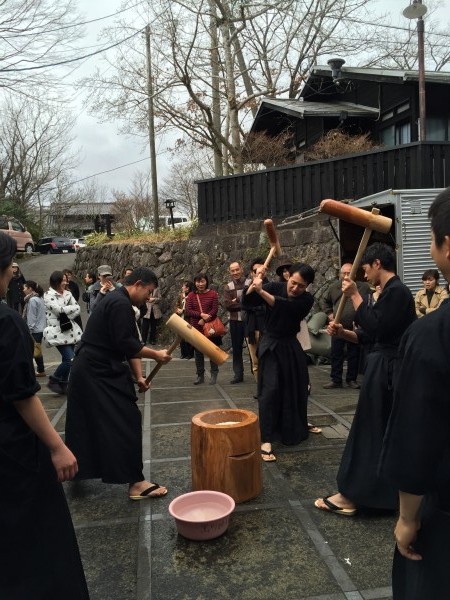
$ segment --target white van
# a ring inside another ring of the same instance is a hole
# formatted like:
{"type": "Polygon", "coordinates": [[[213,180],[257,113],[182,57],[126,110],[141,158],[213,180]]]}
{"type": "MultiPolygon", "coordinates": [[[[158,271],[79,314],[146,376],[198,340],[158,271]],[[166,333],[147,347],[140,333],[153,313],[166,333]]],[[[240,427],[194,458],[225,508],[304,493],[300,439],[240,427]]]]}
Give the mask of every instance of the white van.
{"type": "MultiPolygon", "coordinates": [[[[191,221],[185,216],[178,215],[174,215],[173,218],[175,228],[183,227],[191,225],[191,221]]],[[[161,228],[172,228],[172,218],[169,216],[164,216],[159,218],[159,223],[161,228]]]]}
{"type": "Polygon", "coordinates": [[[0,230],[14,238],[16,241],[18,251],[24,251],[28,253],[32,253],[35,245],[31,235],[22,224],[17,219],[3,215],[0,215],[0,230]]]}

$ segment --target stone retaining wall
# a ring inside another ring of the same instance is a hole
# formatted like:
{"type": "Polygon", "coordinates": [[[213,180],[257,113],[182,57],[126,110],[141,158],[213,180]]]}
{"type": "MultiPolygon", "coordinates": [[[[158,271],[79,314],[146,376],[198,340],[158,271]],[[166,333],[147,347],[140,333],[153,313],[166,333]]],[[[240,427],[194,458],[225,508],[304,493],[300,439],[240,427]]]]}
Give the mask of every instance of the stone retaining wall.
{"type": "MultiPolygon", "coordinates": [[[[266,256],[269,250],[268,241],[260,221],[241,224],[233,223],[199,228],[194,237],[186,241],[149,244],[106,244],[100,247],[86,247],[78,251],[73,270],[81,280],[87,270],[94,270],[101,264],[111,265],[115,276],[119,278],[125,266],[130,265],[135,266],[144,265],[153,269],[158,277],[163,302],[162,307],[164,319],[168,318],[172,311],[183,279],[192,279],[194,274],[206,270],[210,279],[211,286],[221,292],[222,284],[229,280],[228,265],[234,261],[242,262],[247,272],[249,262],[256,256],[266,256]]],[[[283,257],[308,263],[316,270],[316,278],[311,290],[318,300],[327,286],[328,282],[336,278],[339,270],[339,253],[338,244],[328,224],[328,217],[317,214],[289,227],[278,227],[279,240],[284,253],[283,257]]],[[[276,258],[273,262],[273,268],[268,278],[275,277],[274,270],[280,259],[276,258]]]]}

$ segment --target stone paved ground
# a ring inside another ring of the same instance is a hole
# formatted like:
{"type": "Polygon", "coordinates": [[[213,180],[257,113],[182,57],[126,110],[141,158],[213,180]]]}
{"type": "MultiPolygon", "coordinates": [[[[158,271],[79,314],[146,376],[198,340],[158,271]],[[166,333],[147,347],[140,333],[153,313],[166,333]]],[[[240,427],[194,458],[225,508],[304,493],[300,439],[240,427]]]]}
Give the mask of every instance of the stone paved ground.
{"type": "MultiPolygon", "coordinates": [[[[146,476],[168,486],[169,494],[161,499],[138,503],[127,501],[126,486],[105,485],[98,481],[68,483],[65,487],[77,533],[92,600],[273,600],[366,600],[391,598],[390,586],[393,516],[360,515],[354,518],[346,518],[319,512],[312,504],[316,496],[335,491],[335,476],[359,392],[350,389],[323,390],[321,386],[329,380],[329,367],[310,366],[312,389],[309,407],[311,420],[324,428],[324,435],[314,435],[297,447],[275,446],[278,462],[263,465],[264,490],[257,499],[238,505],[225,535],[210,542],[191,542],[179,536],[167,509],[170,501],[178,495],[191,490],[190,447],[190,419],[195,413],[216,408],[245,408],[256,412],[255,385],[247,372],[244,384],[230,386],[231,368],[228,364],[221,367],[217,385],[193,386],[194,362],[176,358],[162,368],[154,381],[152,390],[140,398],[144,427],[144,452],[146,476]]],[[[44,380],[41,398],[57,430],[63,435],[66,409],[65,398],[48,392],[44,380]]],[[[46,350],[48,372],[58,363],[55,351],[46,350]]]]}

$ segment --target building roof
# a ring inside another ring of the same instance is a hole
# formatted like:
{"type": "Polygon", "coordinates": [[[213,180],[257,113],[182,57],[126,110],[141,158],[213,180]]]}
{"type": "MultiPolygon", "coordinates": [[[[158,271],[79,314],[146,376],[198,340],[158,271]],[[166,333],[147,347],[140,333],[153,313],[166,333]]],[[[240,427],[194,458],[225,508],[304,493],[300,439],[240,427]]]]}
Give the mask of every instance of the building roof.
{"type": "MultiPolygon", "coordinates": [[[[105,215],[114,213],[114,202],[84,202],[76,204],[68,204],[65,214],[68,216],[78,216],[105,215]]],[[[50,213],[52,209],[50,205],[50,213]]]]}
{"type": "MultiPolygon", "coordinates": [[[[400,83],[419,80],[419,71],[415,70],[389,69],[371,68],[359,67],[361,68],[351,67],[346,67],[344,64],[340,69],[343,78],[356,79],[385,82],[400,83]]],[[[425,81],[431,83],[450,84],[450,72],[434,71],[425,71],[425,81]]],[[[331,69],[329,65],[315,65],[311,70],[302,92],[308,87],[308,80],[320,77],[327,77],[331,79],[331,69]]]]}
{"type": "Polygon", "coordinates": [[[357,117],[372,117],[377,118],[379,111],[375,108],[344,101],[324,102],[312,102],[301,99],[281,99],[263,98],[258,111],[272,108],[283,111],[283,113],[302,118],[314,116],[329,117],[340,117],[344,111],[348,116],[357,117]]]}

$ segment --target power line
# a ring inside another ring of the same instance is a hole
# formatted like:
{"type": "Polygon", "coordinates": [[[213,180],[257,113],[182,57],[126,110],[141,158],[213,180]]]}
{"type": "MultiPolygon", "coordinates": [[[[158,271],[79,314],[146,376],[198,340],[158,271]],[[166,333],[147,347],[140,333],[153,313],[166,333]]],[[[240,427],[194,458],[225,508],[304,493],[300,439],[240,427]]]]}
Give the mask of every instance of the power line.
{"type": "Polygon", "coordinates": [[[111,45],[97,51],[78,57],[44,65],[38,65],[30,67],[14,68],[4,68],[0,69],[0,72],[18,72],[34,70],[49,68],[49,67],[58,66],[74,62],[88,58],[99,54],[107,51],[131,39],[142,32],[142,30],[139,30],[131,35],[111,45]]]}
{"type": "MultiPolygon", "coordinates": [[[[83,26],[92,23],[104,20],[116,16],[147,2],[147,0],[141,0],[133,5],[101,17],[96,18],[81,22],[63,26],[50,30],[46,30],[45,33],[51,33],[67,29],[83,26]]],[[[15,39],[20,37],[31,36],[35,36],[41,32],[35,31],[33,32],[24,32],[19,35],[1,36],[3,40],[4,39],[15,39]]]]}
{"type": "MultiPolygon", "coordinates": [[[[339,20],[352,22],[360,25],[362,24],[371,26],[375,23],[362,20],[351,18],[353,17],[346,16],[342,18],[340,17],[335,17],[331,15],[328,15],[328,18],[339,20]]],[[[413,29],[406,27],[385,24],[381,23],[377,23],[377,26],[382,28],[389,29],[398,30],[410,33],[415,33],[416,31],[414,27],[413,29]]],[[[429,31],[426,35],[432,35],[450,38],[450,34],[446,34],[441,32],[435,32],[429,31]]]]}
{"type": "Polygon", "coordinates": [[[144,161],[149,160],[149,157],[145,157],[145,158],[115,167],[111,169],[96,173],[77,180],[71,182],[67,185],[70,186],[79,183],[97,176],[105,174],[116,171],[129,166],[140,163],[144,161]]]}
{"type": "MultiPolygon", "coordinates": [[[[145,157],[145,158],[134,161],[126,164],[120,165],[111,169],[100,172],[98,172],[80,179],[73,181],[69,183],[64,187],[69,187],[75,184],[79,183],[97,176],[105,174],[119,170],[126,167],[130,166],[149,160],[150,157],[145,157]]],[[[158,155],[165,154],[171,150],[167,149],[166,150],[158,151],[158,155]]],[[[53,190],[58,188],[54,187],[53,190]]]]}

